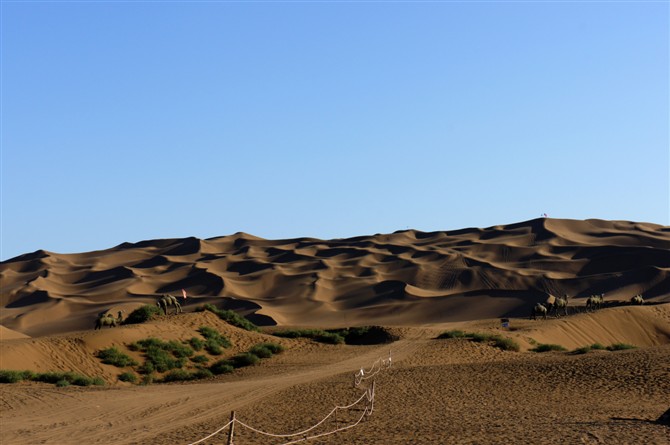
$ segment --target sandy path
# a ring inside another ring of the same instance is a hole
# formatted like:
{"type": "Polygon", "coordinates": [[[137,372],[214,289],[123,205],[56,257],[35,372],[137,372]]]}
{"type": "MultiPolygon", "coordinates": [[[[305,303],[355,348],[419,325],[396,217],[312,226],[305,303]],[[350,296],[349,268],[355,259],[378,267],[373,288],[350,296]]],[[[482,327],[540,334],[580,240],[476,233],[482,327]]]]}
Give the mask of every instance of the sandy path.
{"type": "MultiPolygon", "coordinates": [[[[209,434],[212,430],[192,431],[194,424],[226,424],[231,410],[237,410],[266,398],[277,392],[296,385],[328,378],[338,374],[351,373],[362,367],[368,367],[381,356],[388,356],[389,345],[363,349],[360,355],[340,360],[341,355],[334,351],[331,363],[317,365],[282,375],[262,375],[232,382],[141,386],[107,389],[85,389],[77,388],[55,389],[41,385],[8,385],[2,390],[0,421],[2,427],[0,442],[10,444],[71,444],[85,442],[89,444],[113,444],[156,443],[162,432],[189,431],[183,437],[184,442],[194,441],[209,434]]],[[[432,335],[428,330],[412,330],[410,336],[391,345],[394,362],[399,362],[415,353],[432,335]]]]}

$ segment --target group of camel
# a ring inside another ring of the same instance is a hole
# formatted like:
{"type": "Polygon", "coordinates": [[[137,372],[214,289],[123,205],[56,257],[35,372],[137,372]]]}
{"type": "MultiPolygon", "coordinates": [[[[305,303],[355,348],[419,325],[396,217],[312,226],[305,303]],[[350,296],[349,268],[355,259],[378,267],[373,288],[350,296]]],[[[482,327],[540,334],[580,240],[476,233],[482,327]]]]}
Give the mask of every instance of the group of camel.
{"type": "MultiPolygon", "coordinates": [[[[111,314],[106,311],[99,314],[95,324],[95,331],[105,326],[114,327],[121,324],[123,320],[123,315],[124,311],[118,311],[116,318],[111,314]]],[[[165,293],[156,303],[157,306],[164,311],[165,315],[168,315],[168,307],[175,306],[175,314],[182,312],[181,306],[176,297],[165,293]]]]}
{"type": "MultiPolygon", "coordinates": [[[[531,319],[537,319],[538,315],[545,319],[553,313],[558,318],[562,313],[567,316],[568,314],[568,306],[569,298],[567,294],[563,298],[550,295],[544,303],[536,303],[531,312],[531,319]]],[[[599,295],[591,295],[586,302],[586,310],[591,311],[599,309],[604,305],[604,293],[599,295]]],[[[644,305],[644,300],[641,294],[633,296],[630,300],[630,304],[637,305],[644,305]]]]}

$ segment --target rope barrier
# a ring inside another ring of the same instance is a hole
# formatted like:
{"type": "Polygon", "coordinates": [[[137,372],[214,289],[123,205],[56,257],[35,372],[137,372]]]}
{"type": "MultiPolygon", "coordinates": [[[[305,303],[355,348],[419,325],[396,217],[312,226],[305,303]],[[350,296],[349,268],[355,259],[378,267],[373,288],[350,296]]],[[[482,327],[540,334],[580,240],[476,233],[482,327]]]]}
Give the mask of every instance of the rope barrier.
{"type": "Polygon", "coordinates": [[[233,422],[232,420],[225,425],[216,431],[205,437],[189,444],[187,445],[195,445],[204,441],[214,436],[229,427],[233,422]]]}
{"type": "MultiPolygon", "coordinates": [[[[209,435],[187,445],[196,445],[220,433],[227,428],[231,427],[231,436],[228,441],[232,440],[232,429],[235,423],[256,433],[267,436],[286,439],[297,436],[305,436],[279,445],[289,445],[326,436],[352,428],[358,425],[366,416],[370,416],[374,410],[375,390],[375,383],[373,379],[371,386],[365,390],[358,399],[348,405],[342,406],[337,405],[322,419],[312,426],[299,432],[284,434],[275,434],[260,430],[249,425],[235,418],[234,413],[231,419],[228,423],[209,435]],[[314,430],[325,423],[334,414],[339,410],[346,410],[352,408],[361,402],[363,399],[367,399],[367,403],[361,415],[355,423],[329,431],[310,436],[305,435],[314,430]]],[[[372,365],[368,371],[362,368],[355,374],[354,378],[356,387],[360,385],[363,381],[372,378],[384,369],[390,368],[392,362],[391,351],[389,351],[389,355],[387,359],[378,358],[372,365]]]]}

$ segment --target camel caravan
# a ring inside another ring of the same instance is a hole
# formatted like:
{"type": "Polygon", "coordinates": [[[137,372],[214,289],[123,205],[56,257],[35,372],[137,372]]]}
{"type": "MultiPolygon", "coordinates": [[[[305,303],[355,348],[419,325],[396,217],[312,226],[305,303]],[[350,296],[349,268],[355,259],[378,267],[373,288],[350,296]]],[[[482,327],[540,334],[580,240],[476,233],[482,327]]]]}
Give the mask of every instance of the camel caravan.
{"type": "MultiPolygon", "coordinates": [[[[569,297],[566,293],[563,298],[549,295],[544,303],[536,303],[531,310],[530,318],[534,320],[539,316],[546,320],[548,316],[553,316],[557,318],[563,315],[569,315],[568,309],[569,297]]],[[[582,311],[591,312],[602,308],[605,305],[604,292],[599,295],[592,295],[587,298],[584,308],[575,307],[573,312],[578,312],[582,311]]],[[[629,304],[634,305],[644,305],[645,303],[643,296],[639,294],[634,296],[629,300],[629,304]]]]}
{"type": "Polygon", "coordinates": [[[95,330],[101,329],[104,326],[115,327],[118,325],[120,325],[123,320],[123,315],[124,311],[118,311],[116,318],[110,313],[104,312],[100,314],[97,319],[95,325],[95,330]]]}
{"type": "Polygon", "coordinates": [[[176,297],[168,294],[164,294],[157,302],[156,304],[159,308],[164,309],[165,315],[169,315],[168,310],[169,307],[174,306],[175,308],[175,315],[183,311],[182,310],[181,306],[176,297]]]}
{"type": "MultiPolygon", "coordinates": [[[[106,326],[110,327],[115,327],[122,324],[124,311],[119,310],[116,317],[107,311],[105,311],[99,314],[95,322],[95,330],[101,329],[106,326]]],[[[174,315],[183,312],[181,306],[176,297],[168,294],[165,294],[160,297],[156,303],[156,306],[162,310],[167,315],[169,315],[169,308],[173,307],[175,308],[174,315]]]]}

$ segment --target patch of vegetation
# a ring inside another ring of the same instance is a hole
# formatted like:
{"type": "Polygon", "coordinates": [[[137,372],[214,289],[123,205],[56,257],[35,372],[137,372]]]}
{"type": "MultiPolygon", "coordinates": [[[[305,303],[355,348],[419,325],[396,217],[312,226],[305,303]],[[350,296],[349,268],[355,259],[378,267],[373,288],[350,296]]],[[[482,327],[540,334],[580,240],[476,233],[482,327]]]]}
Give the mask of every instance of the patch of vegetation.
{"type": "Polygon", "coordinates": [[[197,355],[190,358],[193,363],[197,363],[200,364],[205,363],[209,361],[209,359],[207,356],[203,355],[197,355]]]}
{"type": "Polygon", "coordinates": [[[458,330],[452,330],[450,331],[446,331],[440,334],[437,338],[440,339],[454,339],[452,338],[461,339],[459,338],[468,339],[473,342],[482,343],[489,343],[493,346],[505,351],[519,351],[520,347],[518,343],[512,339],[498,335],[482,333],[471,333],[458,330]]]}
{"type": "Polygon", "coordinates": [[[538,353],[554,351],[567,351],[565,350],[567,349],[560,345],[554,344],[540,344],[535,347],[536,348],[531,349],[532,352],[538,352],[538,353]]]}
{"type": "Polygon", "coordinates": [[[212,377],[214,374],[210,371],[205,369],[199,369],[192,372],[186,370],[180,369],[170,371],[164,375],[160,381],[164,383],[178,381],[189,381],[212,377]]]}
{"type": "Polygon", "coordinates": [[[250,331],[260,331],[260,329],[254,324],[242,316],[233,311],[229,310],[222,310],[217,308],[211,304],[206,304],[197,310],[199,311],[203,311],[207,310],[217,315],[221,319],[234,326],[250,331]]]}
{"type": "Polygon", "coordinates": [[[572,351],[572,354],[578,355],[583,354],[585,354],[591,351],[591,347],[589,346],[585,346],[576,349],[572,351]]]}
{"type": "Polygon", "coordinates": [[[213,355],[219,355],[223,353],[222,348],[227,348],[231,346],[230,341],[224,336],[211,327],[203,326],[199,328],[200,334],[205,338],[204,347],[207,352],[213,355]]]}
{"type": "Polygon", "coordinates": [[[72,372],[57,372],[35,373],[31,371],[20,371],[0,370],[0,383],[16,383],[24,380],[41,382],[53,384],[60,386],[76,385],[77,386],[104,385],[104,381],[100,377],[92,378],[72,372]]]}
{"type": "Polygon", "coordinates": [[[139,364],[129,356],[121,352],[115,347],[111,347],[106,349],[102,350],[97,353],[97,357],[101,359],[103,363],[113,365],[118,367],[135,366],[139,364]]]}
{"type": "Polygon", "coordinates": [[[388,343],[398,340],[398,337],[389,333],[385,328],[378,326],[362,326],[360,327],[351,327],[343,329],[333,330],[326,331],[338,335],[344,338],[345,343],[351,345],[366,345],[388,343]]]}
{"type": "Polygon", "coordinates": [[[123,324],[137,324],[146,322],[151,320],[161,315],[162,313],[159,307],[152,305],[144,305],[130,313],[128,317],[124,320],[123,324]]]}
{"type": "Polygon", "coordinates": [[[31,380],[35,377],[35,373],[31,371],[2,370],[0,370],[0,383],[17,383],[24,380],[31,380]]]}
{"type": "Polygon", "coordinates": [[[124,372],[117,377],[120,381],[132,383],[136,383],[138,378],[136,374],[132,372],[124,372]]]}
{"type": "Polygon", "coordinates": [[[438,339],[446,339],[459,338],[463,338],[467,337],[467,333],[461,330],[451,330],[443,332],[436,337],[438,339]]]}
{"type": "Polygon", "coordinates": [[[343,336],[335,332],[330,332],[317,329],[298,329],[294,330],[275,331],[272,335],[285,338],[309,338],[317,342],[328,344],[342,344],[346,341],[343,336]]]}
{"type": "Polygon", "coordinates": [[[633,345],[622,343],[618,343],[605,347],[609,351],[616,351],[632,349],[636,349],[637,347],[633,345]]]}
{"type": "Polygon", "coordinates": [[[234,371],[234,368],[231,363],[227,360],[220,360],[211,365],[209,369],[213,374],[217,375],[230,373],[234,371]]]}
{"type": "Polygon", "coordinates": [[[189,340],[189,345],[196,351],[201,351],[204,347],[205,343],[203,340],[196,337],[194,337],[189,340]]]}
{"type": "Polygon", "coordinates": [[[590,345],[590,349],[595,350],[604,350],[606,349],[604,345],[597,343],[593,343],[595,344],[590,345]]]}
{"type": "Polygon", "coordinates": [[[230,364],[235,368],[239,368],[253,365],[257,364],[260,360],[260,358],[252,353],[246,352],[247,353],[242,353],[235,356],[229,359],[230,364]]]}

